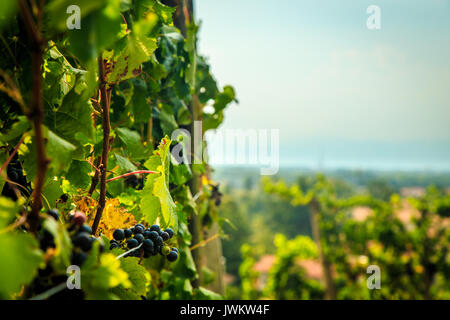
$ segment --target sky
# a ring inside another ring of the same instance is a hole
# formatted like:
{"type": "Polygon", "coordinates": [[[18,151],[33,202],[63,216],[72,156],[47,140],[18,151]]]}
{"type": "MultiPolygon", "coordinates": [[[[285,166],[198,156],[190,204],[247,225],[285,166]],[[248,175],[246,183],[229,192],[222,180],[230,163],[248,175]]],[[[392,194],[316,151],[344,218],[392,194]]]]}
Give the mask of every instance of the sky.
{"type": "Polygon", "coordinates": [[[329,0],[302,1],[298,0],[196,0],[195,14],[201,25],[199,36],[199,52],[209,58],[213,73],[221,86],[230,84],[235,88],[239,104],[233,104],[225,113],[225,120],[220,129],[279,129],[280,140],[280,165],[319,168],[423,169],[450,170],[450,0],[395,1],[329,0]],[[368,30],[366,22],[370,15],[366,10],[371,4],[380,7],[380,30],[368,30]]]}

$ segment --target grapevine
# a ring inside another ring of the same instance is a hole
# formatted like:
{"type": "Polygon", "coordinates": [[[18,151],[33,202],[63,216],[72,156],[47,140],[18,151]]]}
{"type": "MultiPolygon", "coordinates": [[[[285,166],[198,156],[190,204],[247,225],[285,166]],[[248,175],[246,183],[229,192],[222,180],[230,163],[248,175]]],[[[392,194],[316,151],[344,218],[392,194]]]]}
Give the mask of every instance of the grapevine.
{"type": "MultiPolygon", "coordinates": [[[[192,255],[190,248],[201,243],[201,236],[212,224],[198,224],[203,198],[192,200],[210,170],[207,163],[191,165],[192,161],[173,164],[171,158],[171,148],[181,142],[170,138],[175,130],[190,127],[194,120],[204,120],[204,131],[217,128],[223,120],[223,109],[236,98],[231,86],[221,89],[211,73],[207,60],[196,52],[196,37],[199,27],[194,18],[191,1],[134,0],[130,1],[107,0],[95,1],[85,7],[85,2],[60,0],[30,2],[25,0],[6,0],[3,8],[11,13],[0,17],[0,29],[3,41],[0,47],[0,103],[2,107],[0,133],[0,245],[8,249],[0,251],[0,262],[8,258],[9,264],[0,268],[0,298],[11,299],[150,299],[189,298],[207,292],[200,279],[204,259],[197,250],[192,255]],[[63,285],[69,278],[67,271],[69,266],[78,266],[81,271],[81,288],[72,290],[63,285]],[[79,4],[81,11],[80,28],[69,28],[67,7],[79,4]],[[203,106],[214,100],[217,106],[215,114],[203,113],[203,106]],[[13,44],[19,46],[19,50],[12,49],[13,44]]],[[[215,189],[216,205],[220,204],[220,193],[215,189]]],[[[194,155],[184,154],[186,160],[194,155]]],[[[211,291],[211,298],[218,296],[211,291]]]]}

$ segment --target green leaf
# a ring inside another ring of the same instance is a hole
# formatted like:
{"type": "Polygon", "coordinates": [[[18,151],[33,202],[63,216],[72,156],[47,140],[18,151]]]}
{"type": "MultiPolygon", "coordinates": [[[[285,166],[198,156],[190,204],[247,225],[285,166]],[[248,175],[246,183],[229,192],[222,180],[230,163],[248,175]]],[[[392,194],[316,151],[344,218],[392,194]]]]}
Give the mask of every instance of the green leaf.
{"type": "Polygon", "coordinates": [[[88,99],[83,99],[81,95],[75,92],[75,90],[71,90],[63,99],[61,107],[55,110],[46,109],[45,125],[58,136],[66,140],[76,146],[80,146],[82,144],[80,140],[80,135],[89,139],[93,139],[94,133],[92,114],[93,110],[91,103],[88,99]]]}
{"type": "Polygon", "coordinates": [[[36,160],[37,162],[36,153],[36,147],[35,139],[34,135],[32,136],[31,137],[31,141],[27,142],[26,140],[23,145],[25,147],[27,151],[22,155],[23,164],[22,162],[24,172],[26,173],[27,181],[34,181],[37,168],[36,167],[36,160]]]}
{"type": "Polygon", "coordinates": [[[19,212],[21,207],[21,203],[19,202],[15,202],[12,200],[8,198],[1,196],[0,197],[0,229],[4,228],[13,221],[15,217],[19,212]]]}
{"type": "Polygon", "coordinates": [[[66,175],[67,180],[69,180],[71,184],[77,188],[86,189],[90,184],[92,178],[88,175],[92,170],[90,164],[85,161],[72,160],[69,171],[66,175]]]}
{"type": "Polygon", "coordinates": [[[204,132],[211,129],[217,129],[223,121],[224,117],[223,113],[224,112],[220,111],[212,114],[203,114],[203,128],[204,132]]]}
{"type": "Polygon", "coordinates": [[[158,0],[154,0],[155,4],[154,7],[155,11],[164,24],[168,25],[172,24],[172,16],[175,11],[176,11],[176,7],[170,7],[163,4],[158,0]]]}
{"type": "Polygon", "coordinates": [[[153,195],[154,186],[154,182],[155,176],[153,175],[148,175],[143,189],[141,191],[141,202],[140,200],[141,211],[143,215],[143,219],[149,224],[153,224],[155,223],[160,211],[160,202],[158,198],[153,195]]]}
{"type": "Polygon", "coordinates": [[[187,125],[191,123],[192,121],[192,116],[189,110],[185,104],[183,103],[182,102],[181,106],[176,113],[177,115],[177,121],[179,125],[187,125]]]}
{"type": "Polygon", "coordinates": [[[121,269],[121,264],[114,254],[110,253],[99,254],[99,244],[95,242],[88,258],[84,263],[81,270],[82,274],[82,287],[86,294],[86,299],[91,300],[116,299],[117,297],[110,289],[120,285],[126,288],[131,288],[131,283],[126,272],[121,269]]]}
{"type": "Polygon", "coordinates": [[[193,197],[189,188],[187,185],[179,185],[181,186],[177,187],[173,194],[177,201],[183,205],[183,210],[191,215],[194,214],[198,214],[197,211],[197,205],[193,198],[193,197]]]}
{"type": "Polygon", "coordinates": [[[197,273],[197,269],[196,268],[195,263],[190,250],[186,247],[184,250],[180,250],[179,255],[180,255],[179,260],[179,261],[176,265],[174,270],[177,274],[181,274],[186,277],[188,278],[192,278],[196,277],[197,273]]]}
{"type": "Polygon", "coordinates": [[[56,207],[56,203],[57,201],[64,192],[62,191],[60,183],[61,182],[59,179],[55,179],[51,177],[50,176],[45,183],[43,191],[43,195],[45,196],[46,201],[44,201],[44,203],[47,207],[47,201],[49,202],[50,208],[54,208],[56,207]]]}
{"type": "Polygon", "coordinates": [[[121,285],[114,288],[113,291],[120,299],[125,300],[140,300],[142,296],[146,296],[149,283],[151,278],[145,267],[139,265],[139,258],[133,258],[120,259],[120,265],[122,270],[126,272],[131,283],[131,288],[125,288],[121,285]]]}
{"type": "Polygon", "coordinates": [[[17,139],[23,135],[23,134],[31,129],[31,124],[25,116],[21,116],[17,117],[18,121],[17,121],[13,124],[11,129],[5,134],[0,135],[0,141],[7,143],[8,142],[17,139]]]}
{"type": "Polygon", "coordinates": [[[116,42],[121,31],[121,25],[123,22],[120,13],[120,6],[121,0],[98,0],[94,1],[88,0],[65,0],[61,1],[53,1],[48,5],[46,18],[49,22],[49,29],[51,32],[60,31],[66,31],[69,39],[69,51],[83,63],[85,67],[92,66],[90,62],[95,61],[103,50],[111,46],[116,42]],[[80,29],[67,30],[66,20],[71,16],[65,12],[70,5],[79,5],[81,16],[80,29]]]}
{"type": "Polygon", "coordinates": [[[225,86],[222,92],[215,97],[215,101],[213,106],[215,111],[211,114],[207,113],[203,113],[203,127],[205,131],[212,129],[216,129],[223,121],[224,116],[223,111],[229,103],[233,101],[237,101],[235,97],[235,93],[233,87],[229,86],[225,86]]]}
{"type": "Polygon", "coordinates": [[[132,172],[137,170],[137,168],[131,161],[124,157],[116,153],[114,153],[114,156],[118,165],[122,172],[132,172]]]}
{"type": "Polygon", "coordinates": [[[71,65],[55,46],[48,50],[44,56],[43,71],[43,91],[44,101],[51,106],[60,106],[65,95],[69,93],[72,88],[79,93],[84,90],[87,86],[85,81],[86,71],[74,68],[71,65]]]}
{"type": "Polygon", "coordinates": [[[61,0],[57,1],[50,1],[46,7],[45,11],[47,18],[49,28],[60,31],[67,31],[67,20],[71,14],[66,13],[67,9],[70,5],[77,5],[80,9],[81,18],[84,18],[93,12],[100,9],[105,7],[107,0],[99,0],[95,1],[85,0],[61,0]]]}
{"type": "Polygon", "coordinates": [[[195,295],[195,299],[200,300],[223,300],[223,297],[220,295],[203,287],[200,287],[196,289],[194,295],[195,295]]]}
{"type": "Polygon", "coordinates": [[[168,186],[168,182],[166,182],[166,176],[162,174],[154,180],[154,187],[153,194],[159,198],[161,209],[162,226],[165,228],[168,227],[177,227],[178,223],[177,218],[175,211],[176,206],[169,191],[168,186]]]}
{"type": "MultiPolygon", "coordinates": [[[[167,25],[172,24],[172,14],[176,11],[176,7],[170,7],[163,4],[157,0],[135,0],[135,6],[136,16],[138,19],[138,23],[144,24],[144,22],[149,23],[149,19],[151,22],[153,16],[156,15],[161,22],[167,25]]],[[[149,31],[152,29],[148,29],[149,31]]]]}
{"type": "Polygon", "coordinates": [[[48,129],[47,145],[46,145],[48,157],[51,159],[51,167],[55,169],[57,172],[66,171],[71,161],[72,157],[72,152],[77,148],[67,141],[58,136],[54,133],[48,129]]]}
{"type": "Polygon", "coordinates": [[[139,37],[132,33],[127,35],[118,41],[113,50],[104,53],[103,58],[107,60],[110,66],[110,67],[106,69],[106,79],[108,83],[113,84],[138,76],[142,70],[142,64],[150,59],[157,46],[156,38],[150,38],[145,36],[139,37]]]}
{"type": "Polygon", "coordinates": [[[219,92],[216,81],[210,72],[209,66],[206,62],[205,58],[197,55],[196,60],[196,92],[201,104],[205,104],[211,99],[215,99],[215,98],[219,92]]]}
{"type": "Polygon", "coordinates": [[[183,164],[175,164],[171,166],[170,167],[171,178],[171,182],[175,184],[176,185],[181,185],[186,183],[191,179],[192,175],[190,169],[186,164],[182,163],[183,164]]]}
{"type": "Polygon", "coordinates": [[[122,0],[121,3],[121,12],[124,12],[130,10],[132,7],[132,0],[122,0]]]}
{"type": "Polygon", "coordinates": [[[0,30],[5,25],[10,22],[10,20],[14,18],[18,7],[17,4],[18,2],[14,0],[3,0],[1,1],[0,2],[0,30]]]}
{"type": "Polygon", "coordinates": [[[188,52],[189,56],[190,63],[187,67],[186,74],[186,78],[192,92],[195,91],[196,83],[196,41],[196,37],[199,27],[195,23],[191,22],[187,27],[187,34],[185,46],[185,50],[188,52]]]}
{"type": "Polygon", "coordinates": [[[148,95],[146,82],[141,79],[132,79],[133,87],[134,87],[133,94],[131,100],[131,104],[132,104],[135,123],[148,123],[149,120],[152,114],[152,107],[148,100],[148,95]]]}
{"type": "Polygon", "coordinates": [[[131,160],[141,160],[147,157],[148,153],[147,149],[142,145],[140,135],[135,131],[133,131],[127,128],[116,128],[115,131],[118,136],[125,146],[131,160]]]}
{"type": "Polygon", "coordinates": [[[175,232],[178,228],[178,218],[176,212],[176,206],[168,189],[169,185],[170,146],[171,140],[167,136],[162,139],[158,147],[154,152],[154,155],[147,160],[144,165],[147,169],[160,172],[160,176],[152,174],[147,176],[144,188],[141,192],[141,209],[145,217],[149,219],[148,223],[153,223],[160,212],[159,216],[161,219],[161,225],[164,227],[172,227],[175,232]]]}
{"type": "Polygon", "coordinates": [[[160,124],[164,134],[170,135],[174,130],[178,128],[178,125],[175,119],[174,114],[174,113],[171,106],[167,104],[163,104],[162,107],[159,117],[160,119],[160,124]]]}
{"type": "Polygon", "coordinates": [[[235,96],[235,92],[232,86],[226,86],[223,88],[223,92],[222,92],[217,96],[215,100],[214,107],[216,111],[221,111],[231,102],[236,100],[235,96]]]}
{"type": "Polygon", "coordinates": [[[449,196],[441,198],[437,202],[437,208],[436,213],[440,216],[444,218],[446,218],[450,217],[450,196],[449,196]]]}
{"type": "Polygon", "coordinates": [[[0,234],[0,261],[3,263],[0,263],[0,298],[5,299],[9,299],[11,295],[20,291],[22,285],[26,285],[30,283],[32,279],[36,276],[38,268],[43,261],[42,253],[39,249],[39,245],[36,239],[32,235],[12,232],[0,234]]]}

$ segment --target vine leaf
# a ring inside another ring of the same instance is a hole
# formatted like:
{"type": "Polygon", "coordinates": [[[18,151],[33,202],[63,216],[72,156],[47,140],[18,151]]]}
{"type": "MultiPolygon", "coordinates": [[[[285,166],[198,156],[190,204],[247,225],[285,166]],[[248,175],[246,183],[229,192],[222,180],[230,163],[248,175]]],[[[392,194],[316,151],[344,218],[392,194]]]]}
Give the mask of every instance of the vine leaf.
{"type": "MultiPolygon", "coordinates": [[[[101,221],[100,220],[99,229],[100,233],[107,237],[107,238],[112,239],[112,235],[114,230],[120,228],[127,228],[137,224],[136,223],[135,216],[124,208],[120,206],[120,201],[115,198],[111,198],[106,200],[106,202],[101,221]]],[[[88,215],[88,219],[89,219],[91,223],[94,218],[95,207],[95,202],[89,207],[92,208],[88,215]]],[[[85,200],[81,199],[78,203],[80,208],[81,209],[85,200]]]]}
{"type": "Polygon", "coordinates": [[[150,273],[148,273],[145,267],[139,265],[139,259],[131,257],[126,259],[120,259],[120,265],[122,270],[128,274],[128,278],[131,283],[131,288],[126,288],[122,285],[115,287],[113,291],[120,299],[125,300],[137,300],[141,299],[141,296],[146,296],[149,283],[151,279],[150,273]]]}
{"type": "Polygon", "coordinates": [[[161,223],[163,227],[172,227],[176,231],[178,227],[178,220],[176,212],[176,207],[169,190],[169,168],[170,164],[169,160],[170,155],[169,154],[171,140],[166,136],[161,141],[158,147],[154,152],[154,155],[147,160],[144,165],[147,169],[157,171],[161,173],[160,175],[148,175],[145,184],[143,191],[142,189],[141,207],[145,221],[150,224],[154,223],[159,215],[161,219],[161,223]]]}
{"type": "Polygon", "coordinates": [[[138,19],[133,26],[133,30],[141,30],[142,33],[146,33],[151,32],[158,22],[162,22],[163,24],[170,25],[173,23],[172,16],[176,9],[175,7],[170,7],[163,4],[157,0],[139,0],[141,1],[136,1],[134,5],[135,15],[138,19]]]}
{"type": "Polygon", "coordinates": [[[115,132],[119,138],[125,146],[131,160],[141,160],[146,158],[148,154],[147,149],[142,145],[140,135],[135,131],[133,131],[127,128],[115,128],[115,132]]]}
{"type": "Polygon", "coordinates": [[[149,102],[148,93],[148,88],[146,82],[141,79],[137,78],[130,81],[133,85],[133,94],[131,98],[131,103],[133,111],[134,116],[136,123],[147,123],[150,118],[151,118],[152,114],[152,107],[149,102]]]}
{"type": "Polygon", "coordinates": [[[0,199],[0,229],[2,229],[6,227],[9,223],[11,223],[15,216],[19,211],[21,206],[20,203],[17,203],[8,198],[1,196],[0,199]]]}
{"type": "Polygon", "coordinates": [[[226,106],[233,101],[236,101],[234,89],[230,86],[226,86],[223,88],[223,92],[221,92],[215,97],[215,101],[213,106],[215,111],[211,114],[207,113],[203,113],[203,118],[204,124],[203,126],[205,131],[212,129],[216,129],[222,123],[224,116],[223,111],[226,106]]]}
{"type": "Polygon", "coordinates": [[[223,300],[223,297],[220,295],[214,292],[203,287],[200,287],[196,289],[194,294],[196,299],[201,300],[223,300]]]}
{"type": "Polygon", "coordinates": [[[17,116],[17,121],[13,123],[12,127],[6,134],[2,134],[0,137],[0,141],[4,143],[11,142],[9,141],[15,140],[21,137],[23,134],[31,129],[31,125],[26,116],[17,116]]]}
{"type": "Polygon", "coordinates": [[[90,178],[89,173],[92,169],[89,163],[85,161],[72,160],[68,173],[66,175],[67,180],[69,180],[72,185],[78,188],[86,189],[89,185],[91,181],[91,176],[90,178]]]}
{"type": "Polygon", "coordinates": [[[178,125],[175,118],[174,112],[169,104],[162,104],[161,110],[159,114],[161,128],[165,134],[171,134],[178,126],[178,125]]]}
{"type": "Polygon", "coordinates": [[[63,139],[54,133],[52,131],[48,130],[47,152],[51,158],[51,166],[58,172],[62,171],[67,168],[71,161],[72,157],[72,152],[77,148],[69,142],[63,139]]]}
{"type": "Polygon", "coordinates": [[[117,260],[115,255],[111,253],[99,254],[99,242],[95,241],[89,256],[83,265],[81,270],[83,275],[82,280],[82,287],[86,294],[86,298],[90,300],[113,299],[118,299],[110,289],[121,285],[125,288],[130,288],[132,284],[129,279],[128,273],[121,269],[121,262],[117,260]]]}
{"type": "Polygon", "coordinates": [[[154,5],[154,9],[159,18],[163,21],[163,23],[168,25],[172,24],[172,16],[176,9],[175,7],[170,7],[163,4],[160,1],[156,0],[154,5]]]}
{"type": "Polygon", "coordinates": [[[143,217],[146,222],[152,225],[156,220],[159,214],[160,210],[160,203],[158,198],[153,195],[154,185],[154,175],[149,175],[146,180],[145,187],[141,190],[142,195],[140,203],[141,207],[141,212],[143,213],[143,217]]]}
{"type": "Polygon", "coordinates": [[[63,97],[68,94],[73,87],[78,92],[83,91],[86,87],[85,79],[86,71],[74,68],[60,52],[57,47],[50,48],[44,56],[43,69],[43,93],[45,102],[53,106],[57,106],[61,105],[63,97]]]}
{"type": "Polygon", "coordinates": [[[123,173],[124,172],[132,172],[137,170],[137,167],[129,160],[127,158],[120,155],[116,153],[114,153],[115,159],[117,164],[123,173]]]}
{"type": "Polygon", "coordinates": [[[90,63],[96,59],[102,51],[110,46],[116,41],[121,30],[121,25],[123,22],[120,15],[120,8],[121,0],[64,0],[60,1],[53,1],[49,3],[45,11],[49,27],[49,31],[67,32],[69,41],[69,49],[84,65],[92,67],[90,63]],[[79,29],[72,29],[67,31],[67,20],[69,16],[65,11],[72,5],[76,5],[80,8],[81,20],[79,29]]]}
{"type": "Polygon", "coordinates": [[[61,106],[55,110],[46,110],[45,125],[57,135],[76,146],[79,146],[87,141],[80,141],[87,138],[92,139],[94,135],[92,115],[93,109],[91,103],[83,99],[82,96],[77,93],[73,89],[63,98],[61,106]],[[86,137],[82,139],[79,137],[86,137]]]}
{"type": "Polygon", "coordinates": [[[47,206],[47,201],[50,205],[51,206],[56,206],[58,200],[63,193],[64,193],[61,187],[61,179],[54,179],[54,177],[50,176],[46,179],[44,186],[43,195],[47,200],[45,203],[47,206]]]}
{"type": "MultiPolygon", "coordinates": [[[[169,191],[168,186],[168,181],[166,181],[164,173],[162,175],[155,179],[154,184],[154,189],[153,194],[160,199],[161,212],[162,224],[166,226],[166,227],[170,226],[177,227],[177,215],[175,214],[175,210],[176,206],[169,191]]],[[[166,169],[161,167],[161,172],[166,169]]]]}
{"type": "Polygon", "coordinates": [[[9,299],[11,295],[18,292],[21,288],[21,286],[30,283],[37,273],[39,267],[43,260],[42,253],[39,249],[38,243],[32,235],[21,233],[9,232],[11,233],[6,233],[0,234],[0,261],[3,261],[0,264],[0,298],[5,299],[9,299]]]}
{"type": "Polygon", "coordinates": [[[112,51],[105,51],[103,58],[107,61],[106,66],[106,79],[109,84],[119,83],[121,81],[136,77],[142,72],[142,64],[150,59],[157,46],[156,38],[152,38],[144,36],[143,37],[139,37],[132,33],[119,40],[112,51]]]}

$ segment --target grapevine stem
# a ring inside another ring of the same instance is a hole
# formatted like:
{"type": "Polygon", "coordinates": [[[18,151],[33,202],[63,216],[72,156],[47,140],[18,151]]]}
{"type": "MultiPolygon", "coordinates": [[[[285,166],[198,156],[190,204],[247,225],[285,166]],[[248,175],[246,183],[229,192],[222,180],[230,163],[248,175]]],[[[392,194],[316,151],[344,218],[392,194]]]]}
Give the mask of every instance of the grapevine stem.
{"type": "Polygon", "coordinates": [[[29,299],[32,300],[42,300],[46,299],[55,294],[67,288],[67,284],[68,283],[64,282],[60,284],[38,295],[31,298],[29,299]]]}
{"type": "Polygon", "coordinates": [[[158,174],[161,172],[146,170],[137,170],[139,171],[135,171],[131,172],[106,180],[107,183],[112,181],[116,180],[133,175],[140,174],[158,174]]]}
{"type": "Polygon", "coordinates": [[[201,196],[203,192],[200,190],[199,192],[194,195],[193,200],[194,202],[198,200],[197,199],[201,196]]]}
{"type": "Polygon", "coordinates": [[[18,198],[20,197],[20,193],[19,192],[15,186],[17,186],[19,187],[26,192],[29,197],[30,195],[29,191],[25,187],[18,183],[13,181],[9,180],[4,173],[1,175],[5,180],[6,182],[12,185],[13,185],[16,194],[18,198]]]}
{"type": "Polygon", "coordinates": [[[2,91],[9,95],[11,99],[12,99],[17,102],[25,114],[26,113],[27,113],[28,108],[25,104],[24,102],[20,91],[12,80],[7,73],[0,69],[0,76],[5,79],[5,83],[0,83],[0,91],[2,91]],[[11,88],[7,88],[5,84],[6,84],[11,88]]]}
{"type": "Polygon", "coordinates": [[[13,151],[8,158],[5,163],[4,163],[0,169],[0,175],[5,168],[6,168],[17,152],[22,143],[23,143],[26,136],[25,134],[24,134],[19,142],[16,146],[13,151]]]}
{"type": "Polygon", "coordinates": [[[13,230],[25,223],[25,222],[27,218],[26,214],[23,214],[18,220],[12,224],[1,230],[0,229],[0,234],[2,234],[13,230]]]}
{"type": "Polygon", "coordinates": [[[98,157],[96,161],[95,170],[96,170],[91,182],[91,185],[88,193],[91,197],[98,183],[100,172],[101,171],[97,168],[100,166],[101,162],[101,157],[98,157]]]}
{"type": "Polygon", "coordinates": [[[116,259],[119,259],[127,255],[127,254],[137,250],[144,244],[142,243],[140,244],[136,247],[131,249],[124,253],[116,257],[116,259]]]}
{"type": "Polygon", "coordinates": [[[209,238],[202,241],[189,248],[190,250],[191,251],[192,251],[200,247],[206,246],[205,245],[219,237],[220,235],[217,233],[209,238]]]}
{"type": "Polygon", "coordinates": [[[100,183],[100,190],[99,205],[92,227],[92,231],[95,235],[99,225],[105,205],[106,201],[106,180],[107,166],[109,146],[109,140],[111,127],[110,126],[110,92],[108,92],[107,86],[105,78],[104,65],[103,60],[101,54],[98,59],[100,87],[101,101],[103,112],[102,120],[103,134],[103,143],[102,158],[100,168],[101,172],[100,183]]]}
{"type": "Polygon", "coordinates": [[[96,172],[100,172],[100,170],[96,167],[98,166],[96,166],[88,159],[85,161],[88,162],[91,166],[92,168],[96,170],[96,172]]]}
{"type": "Polygon", "coordinates": [[[34,130],[37,156],[37,168],[33,194],[33,200],[31,212],[28,216],[28,220],[31,231],[36,232],[39,221],[39,215],[42,205],[42,193],[49,160],[46,156],[44,138],[42,127],[43,117],[44,119],[43,108],[42,83],[41,65],[43,58],[42,46],[44,43],[40,30],[42,14],[38,11],[37,24],[34,21],[28,5],[25,0],[20,0],[19,5],[21,14],[31,41],[32,49],[32,89],[30,101],[31,110],[27,115],[28,119],[32,121],[34,130]]]}

